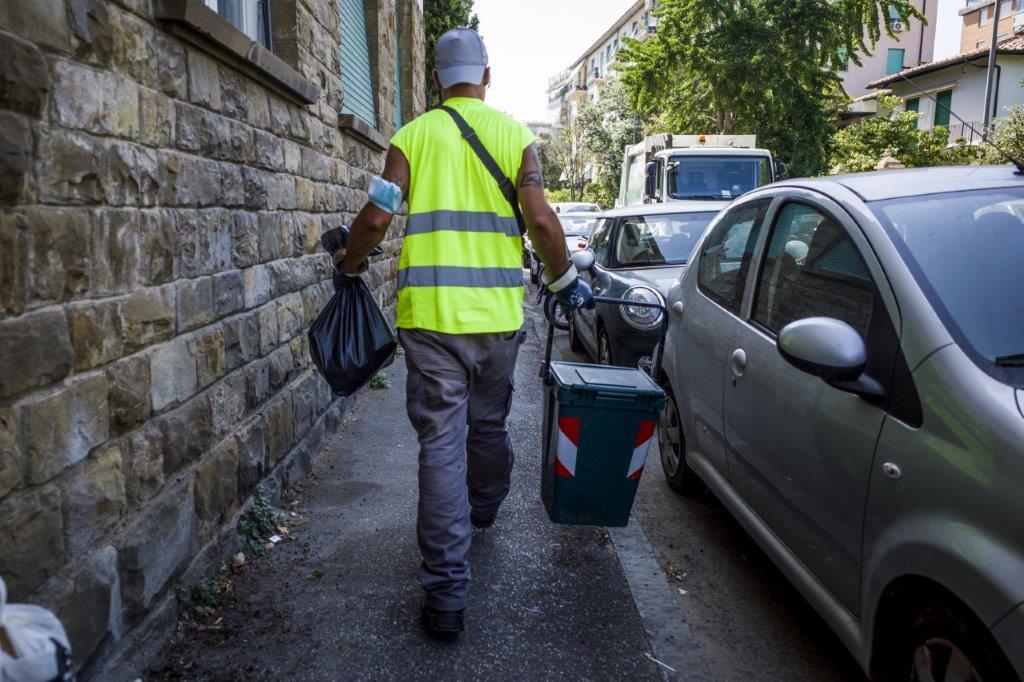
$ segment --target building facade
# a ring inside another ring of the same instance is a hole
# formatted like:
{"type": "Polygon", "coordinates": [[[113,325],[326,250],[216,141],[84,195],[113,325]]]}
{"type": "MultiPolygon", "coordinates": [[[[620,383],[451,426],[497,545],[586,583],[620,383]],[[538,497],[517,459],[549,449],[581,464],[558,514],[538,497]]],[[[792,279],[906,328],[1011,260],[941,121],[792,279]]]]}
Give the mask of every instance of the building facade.
{"type": "MultiPolygon", "coordinates": [[[[961,36],[960,53],[967,53],[990,46],[996,9],[996,0],[970,0],[958,11],[963,21],[961,36]]],[[[1001,43],[1024,30],[1024,0],[999,0],[999,21],[997,31],[997,43],[1001,43]]]]}
{"type": "MultiPolygon", "coordinates": [[[[351,220],[364,203],[370,176],[381,171],[389,135],[425,108],[422,5],[413,0],[0,0],[0,569],[13,601],[37,603],[55,610],[69,632],[82,678],[132,679],[176,626],[175,585],[195,583],[238,548],[237,520],[258,489],[271,502],[309,469],[311,456],[345,410],[312,366],[305,332],[331,293],[331,260],[317,245],[322,232],[351,220]]],[[[398,218],[367,278],[384,309],[394,306],[396,260],[405,219],[398,218]]]]}
{"type": "Polygon", "coordinates": [[[933,59],[935,38],[935,30],[938,13],[938,0],[913,0],[912,4],[927,18],[927,26],[917,19],[902,19],[894,12],[887,18],[896,35],[895,39],[883,33],[870,55],[861,55],[861,66],[848,59],[846,66],[840,73],[846,93],[852,98],[858,98],[869,93],[871,82],[888,75],[929,62],[933,59]]]}

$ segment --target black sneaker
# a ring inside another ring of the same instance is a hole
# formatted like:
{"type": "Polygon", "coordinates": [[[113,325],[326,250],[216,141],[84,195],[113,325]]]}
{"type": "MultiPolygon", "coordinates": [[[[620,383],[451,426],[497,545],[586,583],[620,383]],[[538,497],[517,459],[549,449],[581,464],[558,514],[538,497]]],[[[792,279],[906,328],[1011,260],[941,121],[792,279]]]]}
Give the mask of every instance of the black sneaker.
{"type": "Polygon", "coordinates": [[[421,621],[424,628],[430,633],[435,635],[454,636],[462,632],[464,628],[463,618],[464,610],[448,611],[439,610],[428,606],[424,606],[421,615],[421,621]]]}
{"type": "Polygon", "coordinates": [[[471,524],[478,529],[484,529],[492,526],[496,518],[496,513],[489,516],[478,515],[475,510],[471,510],[470,517],[471,524]]]}

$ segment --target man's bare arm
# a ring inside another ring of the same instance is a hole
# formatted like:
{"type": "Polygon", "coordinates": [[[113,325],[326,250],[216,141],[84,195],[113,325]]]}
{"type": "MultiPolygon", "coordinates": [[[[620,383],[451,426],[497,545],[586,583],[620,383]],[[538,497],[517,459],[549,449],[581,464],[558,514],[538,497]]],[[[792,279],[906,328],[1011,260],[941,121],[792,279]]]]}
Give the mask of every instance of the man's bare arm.
{"type": "Polygon", "coordinates": [[[540,256],[552,278],[556,278],[569,268],[569,264],[563,230],[555,213],[548,203],[544,191],[544,184],[536,147],[532,144],[524,150],[519,175],[516,182],[518,198],[533,246],[540,256]]]}
{"type": "MultiPolygon", "coordinates": [[[[357,272],[372,250],[383,240],[392,221],[393,215],[371,203],[369,201],[351,224],[345,259],[341,266],[343,272],[357,272]]],[[[393,183],[401,189],[403,197],[408,197],[410,168],[406,157],[397,147],[390,146],[381,177],[385,180],[393,183]]]]}

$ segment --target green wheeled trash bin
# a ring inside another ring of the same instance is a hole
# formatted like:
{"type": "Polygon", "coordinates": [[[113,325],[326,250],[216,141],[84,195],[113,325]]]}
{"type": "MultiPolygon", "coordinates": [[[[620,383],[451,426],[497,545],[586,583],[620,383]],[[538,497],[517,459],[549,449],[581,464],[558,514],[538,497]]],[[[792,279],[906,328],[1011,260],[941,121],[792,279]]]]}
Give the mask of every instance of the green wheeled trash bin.
{"type": "Polygon", "coordinates": [[[664,391],[647,373],[635,368],[548,361],[543,426],[542,499],[550,519],[555,523],[609,526],[626,526],[651,442],[655,436],[659,414],[667,401],[664,391]]]}

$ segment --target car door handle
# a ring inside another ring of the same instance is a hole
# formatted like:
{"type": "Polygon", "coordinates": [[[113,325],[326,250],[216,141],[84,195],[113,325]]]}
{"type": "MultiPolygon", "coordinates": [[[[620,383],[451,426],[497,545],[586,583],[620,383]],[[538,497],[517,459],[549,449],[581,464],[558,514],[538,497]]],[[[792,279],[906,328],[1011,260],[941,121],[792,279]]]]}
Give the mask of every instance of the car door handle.
{"type": "Polygon", "coordinates": [[[730,360],[730,364],[734,377],[738,378],[743,375],[746,365],[747,359],[745,351],[742,349],[736,349],[733,353],[730,360]]]}

